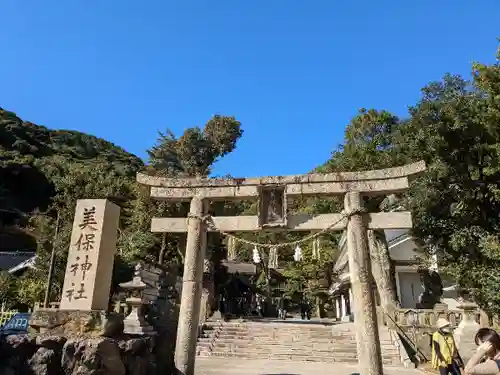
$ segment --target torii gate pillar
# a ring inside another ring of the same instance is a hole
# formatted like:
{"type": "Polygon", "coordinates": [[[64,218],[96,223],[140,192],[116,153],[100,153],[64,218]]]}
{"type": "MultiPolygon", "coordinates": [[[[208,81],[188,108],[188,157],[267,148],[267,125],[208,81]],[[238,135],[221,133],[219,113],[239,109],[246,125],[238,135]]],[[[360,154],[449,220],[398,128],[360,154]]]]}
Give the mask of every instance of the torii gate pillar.
{"type": "Polygon", "coordinates": [[[358,192],[347,192],[344,201],[344,208],[349,217],[347,225],[347,242],[349,269],[353,299],[356,303],[354,309],[354,320],[356,328],[356,336],[359,366],[359,373],[365,375],[383,375],[383,369],[375,301],[372,286],[371,265],[367,233],[367,216],[363,212],[363,196],[358,192]]]}
{"type": "Polygon", "coordinates": [[[201,217],[203,216],[204,202],[198,195],[191,199],[190,208],[190,216],[188,219],[188,228],[183,277],[181,300],[177,333],[176,346],[174,358],[175,366],[179,375],[193,375],[194,373],[196,350],[198,331],[202,292],[203,272],[203,267],[205,255],[205,250],[206,224],[202,222],[201,217]]]}

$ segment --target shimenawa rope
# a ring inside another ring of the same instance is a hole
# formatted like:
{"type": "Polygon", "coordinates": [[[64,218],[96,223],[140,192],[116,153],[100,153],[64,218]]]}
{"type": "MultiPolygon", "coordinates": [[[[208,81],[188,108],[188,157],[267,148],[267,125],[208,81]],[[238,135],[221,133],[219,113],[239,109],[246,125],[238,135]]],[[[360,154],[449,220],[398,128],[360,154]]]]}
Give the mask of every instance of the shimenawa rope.
{"type": "Polygon", "coordinates": [[[201,216],[189,213],[187,218],[193,218],[201,220],[203,222],[213,230],[218,232],[227,237],[231,237],[236,241],[257,247],[270,248],[279,248],[297,245],[302,243],[307,242],[318,237],[326,232],[330,230],[343,220],[348,218],[354,215],[361,214],[365,213],[367,211],[363,208],[359,209],[356,209],[349,212],[342,211],[340,219],[336,221],[327,227],[317,232],[311,234],[301,239],[293,241],[277,244],[265,244],[252,241],[236,236],[230,233],[224,231],[216,227],[216,226],[211,215],[207,215],[201,216]]]}

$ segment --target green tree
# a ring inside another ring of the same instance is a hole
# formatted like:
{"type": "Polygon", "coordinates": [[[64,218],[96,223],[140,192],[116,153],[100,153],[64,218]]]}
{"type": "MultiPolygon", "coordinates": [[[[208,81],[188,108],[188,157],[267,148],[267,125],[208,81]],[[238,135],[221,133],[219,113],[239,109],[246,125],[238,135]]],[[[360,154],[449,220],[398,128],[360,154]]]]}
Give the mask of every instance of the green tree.
{"type": "Polygon", "coordinates": [[[437,253],[440,266],[464,288],[471,290],[474,297],[483,307],[492,311],[500,312],[500,240],[498,235],[500,227],[500,198],[499,189],[500,175],[499,162],[500,158],[499,125],[500,82],[499,65],[475,65],[473,81],[469,82],[457,76],[446,75],[442,81],[431,83],[423,89],[422,99],[415,106],[410,108],[410,117],[401,129],[397,146],[400,152],[412,160],[424,159],[428,166],[428,172],[414,183],[407,198],[414,216],[414,233],[426,246],[429,251],[437,253]]]}
{"type": "Polygon", "coordinates": [[[15,301],[15,279],[12,275],[5,271],[0,271],[0,305],[4,304],[4,307],[9,308],[15,301]]]}
{"type": "MultiPolygon", "coordinates": [[[[348,125],[345,131],[344,144],[332,153],[332,158],[324,165],[316,170],[320,172],[340,172],[369,170],[387,168],[400,164],[404,164],[405,157],[395,149],[395,142],[401,123],[400,119],[385,110],[361,109],[348,125]]],[[[372,254],[372,268],[383,308],[387,311],[397,304],[397,300],[395,279],[390,277],[393,273],[393,265],[383,231],[369,231],[368,236],[369,247],[372,254]]],[[[343,209],[343,202],[341,198],[326,200],[317,200],[313,203],[316,208],[334,210],[339,211],[343,209]]],[[[378,212],[385,196],[373,196],[366,199],[365,205],[370,212],[378,212]]]]}
{"type": "Polygon", "coordinates": [[[161,173],[165,175],[177,176],[206,177],[210,174],[213,163],[235,149],[237,141],[242,136],[243,132],[240,122],[233,117],[214,115],[206,124],[203,129],[196,127],[186,129],[181,137],[177,138],[169,129],[166,133],[161,133],[157,142],[148,152],[150,165],[154,168],[157,173],[161,173]]]}
{"type": "Polygon", "coordinates": [[[400,120],[395,116],[384,110],[379,111],[374,109],[360,109],[358,113],[347,126],[344,133],[344,142],[337,150],[333,152],[332,157],[326,164],[319,168],[319,172],[334,172],[368,170],[390,167],[397,163],[398,155],[393,151],[394,141],[394,137],[400,125],[400,120]]]}

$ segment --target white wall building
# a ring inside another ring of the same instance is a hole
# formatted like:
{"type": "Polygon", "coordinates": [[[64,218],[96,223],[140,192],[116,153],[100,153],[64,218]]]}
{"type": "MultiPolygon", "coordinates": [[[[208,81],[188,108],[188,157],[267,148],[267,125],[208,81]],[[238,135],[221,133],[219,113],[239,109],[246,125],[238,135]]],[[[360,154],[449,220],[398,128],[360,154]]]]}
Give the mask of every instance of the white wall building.
{"type": "MultiPolygon", "coordinates": [[[[424,290],[421,281],[420,276],[417,270],[418,265],[416,249],[419,248],[407,230],[386,230],[385,232],[389,249],[389,253],[395,267],[395,275],[397,294],[399,300],[402,308],[415,308],[419,297],[424,290]]],[[[330,291],[335,301],[337,319],[345,321],[352,319],[352,294],[350,286],[350,281],[346,237],[344,233],[339,244],[341,253],[334,267],[334,271],[339,275],[339,281],[330,287],[330,291]]]]}

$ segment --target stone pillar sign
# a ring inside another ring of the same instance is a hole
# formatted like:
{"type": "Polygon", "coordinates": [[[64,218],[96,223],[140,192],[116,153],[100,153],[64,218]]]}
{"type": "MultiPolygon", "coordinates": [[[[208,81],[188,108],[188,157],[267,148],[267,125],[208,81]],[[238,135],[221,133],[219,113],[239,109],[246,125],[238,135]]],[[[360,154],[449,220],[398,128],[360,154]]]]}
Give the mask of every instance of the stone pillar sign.
{"type": "Polygon", "coordinates": [[[109,302],[109,295],[113,271],[114,257],[116,249],[117,235],[120,212],[120,208],[106,199],[84,199],[77,202],[73,227],[61,300],[60,309],[71,310],[106,310],[109,302]]]}

